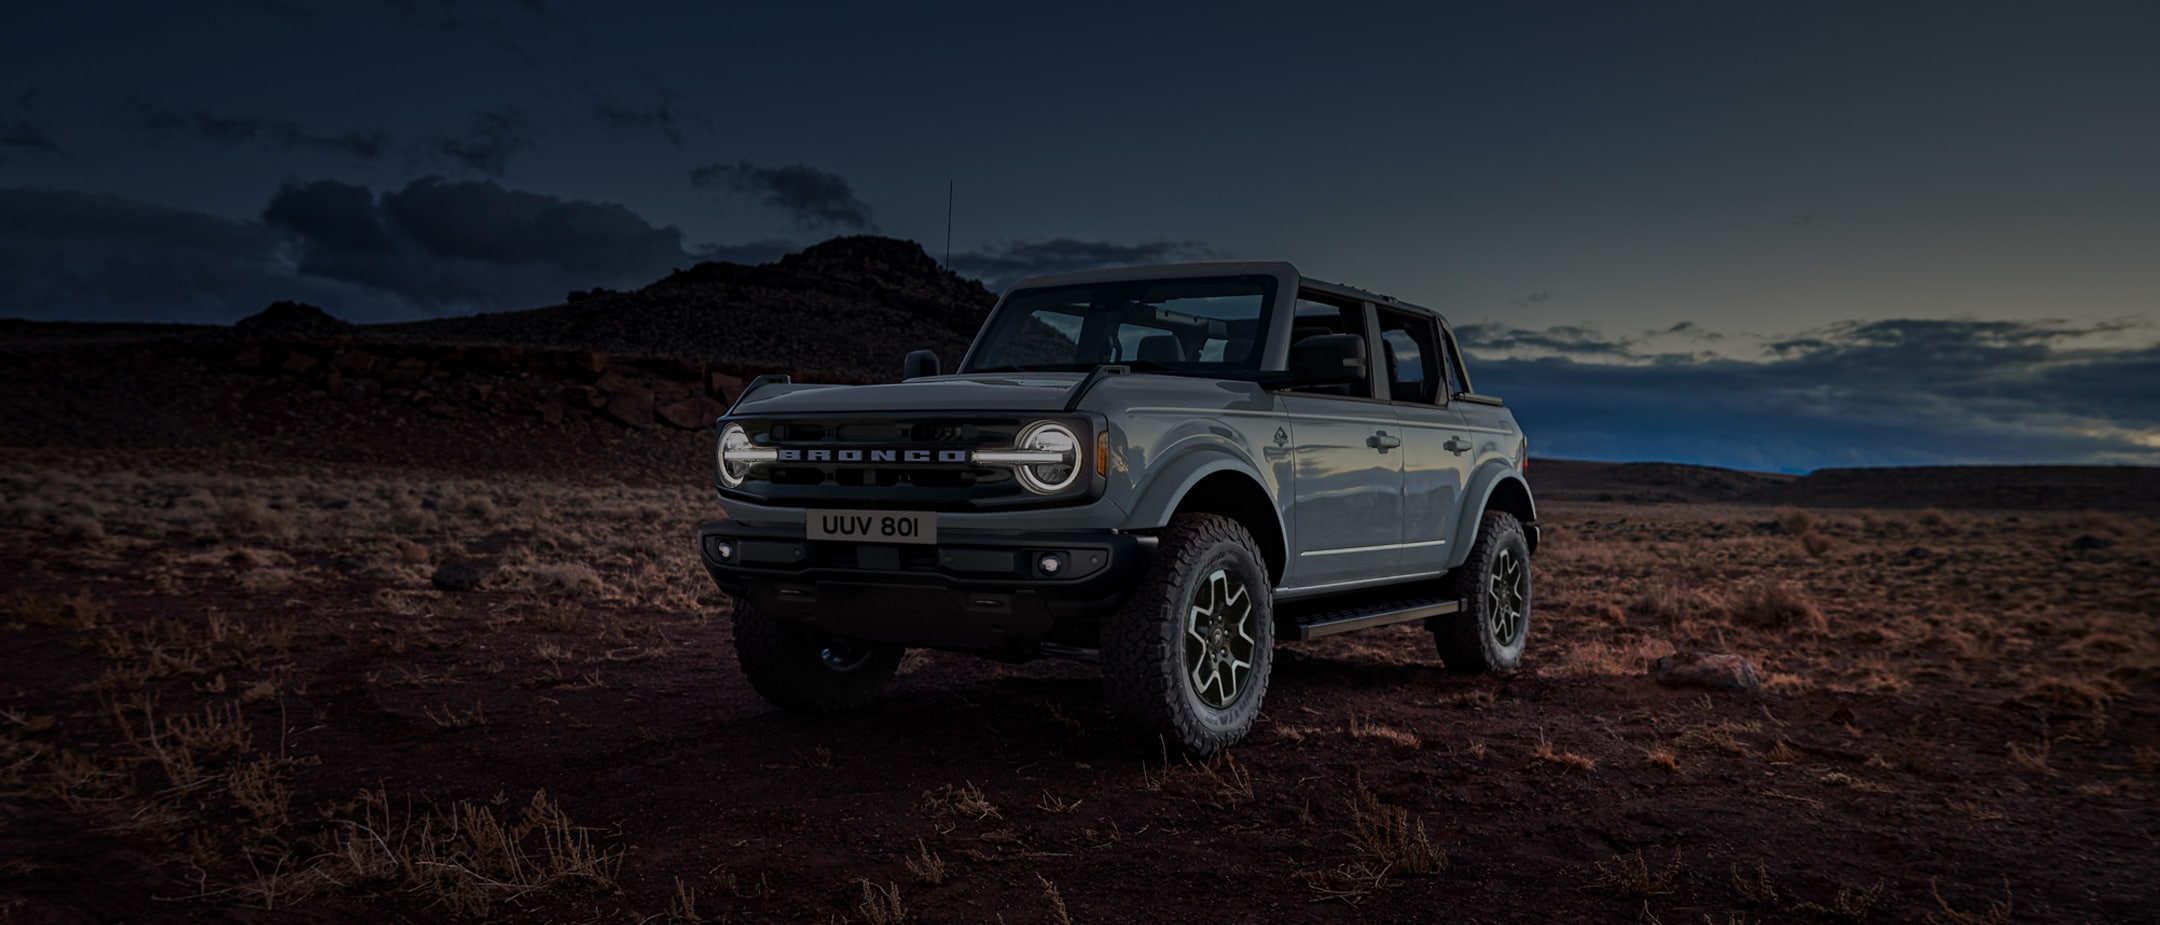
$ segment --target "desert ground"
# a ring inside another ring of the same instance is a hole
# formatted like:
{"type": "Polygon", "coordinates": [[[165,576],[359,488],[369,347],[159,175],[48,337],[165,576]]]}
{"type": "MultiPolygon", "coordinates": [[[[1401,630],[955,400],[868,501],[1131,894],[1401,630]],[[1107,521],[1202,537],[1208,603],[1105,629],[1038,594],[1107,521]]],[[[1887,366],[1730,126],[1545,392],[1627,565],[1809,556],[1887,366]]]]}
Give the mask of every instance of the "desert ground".
{"type": "Polygon", "coordinates": [[[1286,647],[1251,739],[1210,762],[1128,748],[1111,733],[1093,667],[1059,660],[1010,665],[936,652],[911,653],[885,704],[861,714],[819,720],[779,714],[751,693],[732,661],[728,604],[697,567],[690,531],[721,512],[706,483],[703,436],[648,434],[637,466],[380,464],[301,453],[272,456],[44,439],[0,456],[0,921],[1027,922],[2148,922],[2160,896],[2160,520],[2143,511],[2068,509],[1975,490],[1978,506],[1862,507],[1743,500],[1727,481],[1789,481],[1724,473],[1630,470],[1539,462],[1530,474],[1545,500],[1531,651],[1513,677],[1445,674],[1422,628],[1401,627],[1286,647]],[[1673,650],[1743,653],[1766,679],[1759,695],[1662,688],[1644,673],[1650,659],[1673,650]]]}

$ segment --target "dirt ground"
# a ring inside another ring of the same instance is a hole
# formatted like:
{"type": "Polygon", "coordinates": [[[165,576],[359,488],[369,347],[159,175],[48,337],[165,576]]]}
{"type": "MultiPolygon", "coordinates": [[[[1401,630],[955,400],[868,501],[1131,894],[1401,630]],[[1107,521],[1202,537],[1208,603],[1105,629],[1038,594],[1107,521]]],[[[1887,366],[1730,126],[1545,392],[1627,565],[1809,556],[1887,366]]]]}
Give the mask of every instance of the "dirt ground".
{"type": "Polygon", "coordinates": [[[1444,674],[1422,628],[1402,627],[1287,647],[1250,741],[1207,763],[1126,750],[1112,737],[1092,667],[1059,661],[1014,665],[912,652],[884,705],[836,720],[782,716],[753,695],[733,663],[727,606],[698,570],[688,537],[718,507],[698,481],[669,487],[297,462],[280,468],[87,450],[0,455],[0,921],[1245,922],[2148,922],[2160,899],[2160,522],[2149,516],[2034,510],[1865,510],[1556,499],[1545,506],[1530,655],[1512,678],[1444,674]],[[1740,652],[1768,681],[1760,696],[1663,689],[1644,676],[1647,660],[1675,649],[1740,652]],[[446,565],[470,566],[477,591],[438,591],[430,580],[446,565]]]}

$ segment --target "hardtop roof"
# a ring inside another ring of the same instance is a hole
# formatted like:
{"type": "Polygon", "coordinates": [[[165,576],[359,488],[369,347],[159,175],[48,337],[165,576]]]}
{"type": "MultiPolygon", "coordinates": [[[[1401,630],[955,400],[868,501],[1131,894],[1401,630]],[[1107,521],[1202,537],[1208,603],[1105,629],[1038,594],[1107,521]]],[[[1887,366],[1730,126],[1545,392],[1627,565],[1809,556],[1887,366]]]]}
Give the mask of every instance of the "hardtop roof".
{"type": "Polygon", "coordinates": [[[1159,279],[1263,274],[1298,279],[1300,287],[1339,297],[1370,301],[1380,305],[1417,311],[1439,317],[1438,311],[1387,295],[1304,276],[1288,261],[1227,261],[1223,262],[1192,262],[1118,267],[1033,276],[1016,281],[1007,288],[1007,293],[1020,289],[1159,279]]]}

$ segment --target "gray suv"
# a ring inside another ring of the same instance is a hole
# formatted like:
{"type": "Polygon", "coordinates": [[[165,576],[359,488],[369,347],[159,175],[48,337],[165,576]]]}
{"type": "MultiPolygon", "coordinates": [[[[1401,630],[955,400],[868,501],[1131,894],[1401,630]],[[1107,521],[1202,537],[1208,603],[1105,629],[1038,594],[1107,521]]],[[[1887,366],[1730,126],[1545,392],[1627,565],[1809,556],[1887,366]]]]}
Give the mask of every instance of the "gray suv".
{"type": "Polygon", "coordinates": [[[752,687],[782,708],[823,713],[863,706],[878,695],[911,645],[1015,660],[1057,655],[1101,662],[1108,705],[1125,730],[1208,755],[1243,738],[1260,710],[1276,642],[1423,620],[1450,671],[1509,671],[1520,661],[1529,628],[1537,518],[1525,476],[1528,442],[1500,400],[1474,392],[1450,328],[1437,313],[1387,297],[1303,277],[1290,263],[1253,261],[1130,268],[1027,278],[1004,294],[953,375],[924,350],[909,355],[903,383],[839,386],[755,379],[717,424],[717,488],[729,518],[699,528],[701,558],[733,603],[736,654],[752,687]]]}

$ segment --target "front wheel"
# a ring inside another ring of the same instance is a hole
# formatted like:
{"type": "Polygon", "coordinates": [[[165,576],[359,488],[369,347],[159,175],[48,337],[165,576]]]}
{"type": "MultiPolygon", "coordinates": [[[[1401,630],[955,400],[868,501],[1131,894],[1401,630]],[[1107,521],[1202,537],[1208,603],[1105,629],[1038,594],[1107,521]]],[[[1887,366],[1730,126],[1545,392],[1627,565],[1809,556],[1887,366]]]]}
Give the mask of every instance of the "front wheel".
{"type": "Polygon", "coordinates": [[[733,633],[737,659],[752,688],[771,703],[793,712],[834,713],[860,708],[876,700],[894,674],[904,653],[903,647],[826,636],[806,627],[781,623],[739,596],[734,602],[733,633]]]}
{"type": "Polygon", "coordinates": [[[1102,647],[1106,700],[1119,725],[1134,739],[1150,742],[1157,737],[1195,755],[1208,756],[1244,738],[1258,715],[1272,665],[1274,622],[1267,573],[1254,540],[1238,522],[1220,515],[1190,514],[1176,516],[1160,535],[1154,562],[1133,597],[1102,624],[1102,647]]]}
{"type": "Polygon", "coordinates": [[[1519,665],[1530,629],[1532,590],[1528,543],[1522,526],[1512,514],[1494,511],[1485,514],[1476,540],[1466,561],[1449,576],[1453,593],[1463,604],[1459,612],[1432,618],[1427,622],[1446,670],[1466,673],[1511,672],[1519,665]]]}

